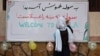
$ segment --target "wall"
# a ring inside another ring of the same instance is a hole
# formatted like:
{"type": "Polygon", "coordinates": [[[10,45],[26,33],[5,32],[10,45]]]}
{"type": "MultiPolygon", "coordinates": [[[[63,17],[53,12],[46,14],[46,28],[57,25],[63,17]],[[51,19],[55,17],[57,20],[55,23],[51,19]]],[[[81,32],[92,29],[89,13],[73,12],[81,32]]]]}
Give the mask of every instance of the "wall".
{"type": "Polygon", "coordinates": [[[5,24],[5,12],[1,9],[3,9],[2,6],[3,2],[2,4],[2,0],[0,0],[0,41],[4,39],[5,31],[6,26],[5,28],[6,25],[5,24]]]}
{"type": "MultiPolygon", "coordinates": [[[[45,42],[39,42],[37,43],[36,41],[37,47],[37,49],[35,50],[30,50],[28,46],[28,42],[8,42],[8,50],[4,51],[3,49],[2,51],[2,41],[0,43],[0,56],[52,56],[52,53],[54,52],[49,52],[46,50],[46,46],[48,44],[45,42]]],[[[99,17],[100,19],[100,12],[89,12],[89,31],[90,39],[91,41],[95,40],[99,40],[98,39],[100,40],[100,35],[99,36],[100,32],[100,28],[99,23],[100,25],[99,21],[100,23],[99,17]]],[[[99,49],[100,46],[100,43],[97,43],[97,48],[94,50],[90,50],[88,47],[88,43],[76,43],[77,47],[78,47],[76,52],[75,53],[71,53],[71,56],[100,56],[100,52],[99,54],[100,51],[100,47],[99,49]]],[[[0,0],[0,40],[3,40],[4,40],[5,36],[6,29],[5,31],[6,28],[5,19],[5,13],[2,9],[2,0],[0,0]]]]}
{"type": "Polygon", "coordinates": [[[89,27],[90,31],[90,36],[100,36],[100,25],[99,27],[100,23],[100,12],[90,12],[89,15],[89,25],[90,29],[89,27]]]}
{"type": "Polygon", "coordinates": [[[100,41],[100,25],[99,27],[100,23],[100,12],[90,12],[89,15],[89,30],[91,31],[89,31],[91,38],[90,36],[90,41],[96,41],[96,42],[100,41]]]}

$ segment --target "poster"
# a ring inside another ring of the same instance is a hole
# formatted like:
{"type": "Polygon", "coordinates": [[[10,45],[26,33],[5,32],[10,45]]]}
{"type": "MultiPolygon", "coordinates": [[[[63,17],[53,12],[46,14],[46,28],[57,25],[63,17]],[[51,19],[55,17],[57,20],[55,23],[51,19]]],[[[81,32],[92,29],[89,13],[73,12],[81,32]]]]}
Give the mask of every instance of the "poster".
{"type": "Polygon", "coordinates": [[[61,16],[69,18],[71,20],[70,23],[70,24],[74,31],[74,41],[79,42],[84,42],[88,41],[88,2],[71,2],[53,1],[55,2],[49,1],[45,1],[47,2],[41,1],[8,1],[7,4],[6,20],[7,24],[7,33],[6,35],[7,41],[54,41],[54,33],[56,29],[56,22],[58,17],[61,16]]]}

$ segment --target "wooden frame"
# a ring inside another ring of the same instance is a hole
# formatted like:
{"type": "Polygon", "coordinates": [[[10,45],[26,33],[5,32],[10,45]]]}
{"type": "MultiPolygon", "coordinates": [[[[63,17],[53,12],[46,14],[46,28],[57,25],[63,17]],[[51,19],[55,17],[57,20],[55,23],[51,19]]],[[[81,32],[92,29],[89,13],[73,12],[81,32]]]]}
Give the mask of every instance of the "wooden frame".
{"type": "Polygon", "coordinates": [[[6,0],[3,0],[3,10],[6,10],[6,0]]]}
{"type": "Polygon", "coordinates": [[[92,12],[100,12],[100,6],[99,3],[100,5],[100,0],[89,0],[89,11],[92,12]]]}

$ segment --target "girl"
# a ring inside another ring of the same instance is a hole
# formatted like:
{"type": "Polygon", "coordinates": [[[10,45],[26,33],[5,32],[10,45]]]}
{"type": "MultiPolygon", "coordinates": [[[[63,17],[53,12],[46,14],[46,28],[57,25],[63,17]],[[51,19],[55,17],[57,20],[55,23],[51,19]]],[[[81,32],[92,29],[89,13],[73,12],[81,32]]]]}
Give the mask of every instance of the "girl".
{"type": "Polygon", "coordinates": [[[70,56],[70,51],[75,51],[76,49],[75,45],[73,43],[73,33],[72,35],[73,31],[72,28],[70,26],[69,24],[68,26],[69,20],[67,20],[63,17],[59,17],[57,21],[56,28],[57,26],[57,29],[54,35],[55,41],[55,48],[53,56],[70,56]]]}

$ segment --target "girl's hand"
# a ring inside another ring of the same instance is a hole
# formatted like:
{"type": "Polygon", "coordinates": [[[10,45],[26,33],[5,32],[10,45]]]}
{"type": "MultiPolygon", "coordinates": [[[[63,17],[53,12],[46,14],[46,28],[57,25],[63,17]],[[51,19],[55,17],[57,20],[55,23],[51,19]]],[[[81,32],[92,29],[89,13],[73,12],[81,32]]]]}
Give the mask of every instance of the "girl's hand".
{"type": "Polygon", "coordinates": [[[75,44],[73,43],[69,43],[69,48],[71,52],[76,52],[77,48],[75,44]]]}

